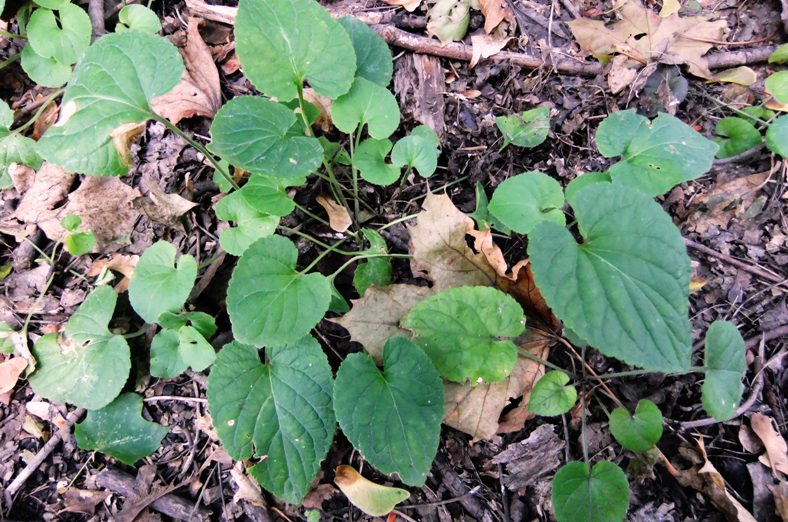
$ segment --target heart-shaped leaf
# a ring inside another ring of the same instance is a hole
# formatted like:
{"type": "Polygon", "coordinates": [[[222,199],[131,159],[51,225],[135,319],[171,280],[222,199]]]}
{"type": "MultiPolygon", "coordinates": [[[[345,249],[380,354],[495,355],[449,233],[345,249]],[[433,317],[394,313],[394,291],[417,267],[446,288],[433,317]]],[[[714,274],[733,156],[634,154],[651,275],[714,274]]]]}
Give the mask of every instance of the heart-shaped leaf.
{"type": "MultiPolygon", "coordinates": [[[[358,264],[354,273],[353,283],[359,296],[363,296],[367,288],[371,286],[383,287],[391,284],[392,270],[392,265],[390,259],[386,257],[369,258],[366,262],[358,264]]],[[[363,228],[362,232],[364,236],[369,242],[370,246],[367,251],[371,253],[384,255],[388,253],[386,242],[381,234],[371,229],[363,228]]]]}
{"type": "Polygon", "coordinates": [[[150,106],[151,99],[168,93],[180,80],[183,70],[183,62],[176,48],[167,40],[159,36],[137,32],[105,35],[87,50],[75,68],[64,95],[59,121],[47,131],[38,143],[40,154],[47,160],[69,171],[93,175],[124,175],[130,163],[128,147],[121,135],[130,127],[156,117],[150,106]]]}
{"type": "Polygon", "coordinates": [[[387,474],[398,473],[404,483],[415,486],[423,485],[436,453],[440,437],[440,427],[443,416],[443,383],[426,354],[417,346],[403,337],[395,337],[388,340],[384,348],[384,370],[380,372],[371,356],[363,353],[350,354],[338,369],[334,391],[334,405],[337,419],[345,435],[371,465],[387,474]]]}
{"type": "Polygon", "coordinates": [[[690,263],[683,240],[670,218],[653,200],[638,191],[614,184],[599,183],[585,188],[574,197],[574,210],[584,242],[579,245],[567,229],[551,222],[541,222],[529,236],[528,251],[536,284],[553,312],[574,332],[606,355],[655,371],[683,371],[689,368],[691,349],[690,326],[688,318],[690,263]]]}
{"type": "Polygon", "coordinates": [[[715,140],[720,147],[716,157],[723,158],[731,157],[746,151],[760,144],[762,140],[760,132],[750,122],[743,118],[735,117],[727,117],[720,120],[716,125],[715,132],[718,136],[715,140]]]}
{"type": "Polygon", "coordinates": [[[161,23],[156,13],[144,5],[134,4],[130,4],[123,7],[118,14],[119,23],[116,27],[115,32],[134,31],[138,31],[148,33],[158,33],[161,29],[161,23]]]}
{"type": "Polygon", "coordinates": [[[575,195],[588,186],[598,183],[611,183],[611,178],[609,172],[589,172],[575,178],[566,186],[565,193],[566,201],[571,205],[573,205],[575,195]]]}
{"type": "Polygon", "coordinates": [[[340,131],[350,134],[366,125],[368,134],[373,138],[381,140],[389,137],[399,126],[400,118],[399,106],[393,94],[387,89],[364,78],[357,78],[348,93],[341,96],[334,101],[331,108],[331,113],[334,124],[340,131]]]}
{"type": "Polygon", "coordinates": [[[742,381],[746,368],[745,356],[746,352],[744,340],[735,325],[727,321],[713,321],[707,331],[705,341],[705,363],[706,369],[701,398],[705,410],[713,417],[718,420],[723,421],[730,419],[735,413],[740,401],[743,389],[742,381]]]}
{"type": "Polygon", "coordinates": [[[566,222],[562,208],[564,204],[564,194],[560,184],[548,175],[538,172],[526,172],[507,179],[497,187],[488,206],[489,212],[507,227],[521,234],[529,234],[536,225],[544,221],[549,221],[563,226],[566,222]]]}
{"type": "Polygon", "coordinates": [[[440,152],[440,141],[436,133],[429,126],[421,125],[413,129],[409,135],[397,141],[393,148],[391,156],[392,163],[400,168],[406,165],[416,170],[420,176],[428,178],[435,172],[440,152]]]}
{"type": "Polygon", "coordinates": [[[788,115],[785,115],[778,118],[770,124],[765,136],[767,147],[773,152],[780,155],[784,158],[788,158],[788,115]]]}
{"type": "Polygon", "coordinates": [[[503,148],[511,144],[522,147],[531,148],[535,147],[543,143],[547,138],[550,126],[550,109],[547,107],[538,107],[519,114],[515,114],[508,116],[500,116],[495,119],[496,124],[503,136],[504,140],[503,148]]]}
{"type": "Polygon", "coordinates": [[[117,293],[109,286],[98,286],[83,302],[68,322],[62,340],[55,334],[44,335],[36,341],[33,352],[38,364],[36,372],[29,377],[33,390],[53,402],[69,403],[88,409],[100,409],[107,405],[119,394],[127,379],[130,368],[130,351],[126,341],[122,335],[114,335],[107,329],[115,308],[117,293]]]}
{"type": "Polygon", "coordinates": [[[277,216],[268,214],[257,209],[249,200],[243,192],[243,189],[227,195],[215,204],[214,208],[217,218],[227,221],[232,222],[234,226],[228,227],[221,231],[219,235],[220,243],[223,249],[232,255],[241,256],[252,243],[261,238],[269,236],[275,232],[280,220],[277,216]]]}
{"type": "Polygon", "coordinates": [[[415,342],[424,349],[441,375],[447,379],[457,382],[482,380],[488,382],[500,381],[511,373],[517,358],[517,346],[509,339],[520,335],[524,330],[525,319],[521,307],[513,298],[494,288],[477,286],[452,288],[429,297],[414,307],[401,323],[416,334],[415,342]]]}
{"type": "Polygon", "coordinates": [[[173,378],[183,373],[190,366],[194,372],[200,372],[206,369],[215,361],[216,355],[214,349],[198,330],[191,326],[182,326],[177,330],[163,329],[152,339],[151,348],[150,373],[153,377],[167,378],[173,378]]]}
{"type": "Polygon", "coordinates": [[[236,460],[249,460],[253,455],[262,459],[250,471],[259,483],[283,500],[295,504],[299,504],[308,491],[333,440],[336,424],[332,404],[332,373],[326,357],[318,343],[312,337],[305,337],[291,346],[267,348],[267,364],[262,364],[256,348],[235,342],[226,345],[219,353],[208,380],[208,404],[216,431],[226,451],[236,460]]]}
{"type": "Polygon", "coordinates": [[[788,71],[780,71],[770,75],[765,81],[765,87],[767,92],[773,96],[776,101],[782,104],[788,104],[788,71]]]}
{"type": "Polygon", "coordinates": [[[13,183],[8,172],[9,167],[14,163],[25,165],[37,171],[41,166],[42,160],[36,151],[36,142],[28,137],[22,136],[17,133],[10,133],[5,129],[0,129],[0,189],[12,188],[13,183]]]}
{"type": "Polygon", "coordinates": [[[529,411],[537,415],[548,416],[553,416],[560,415],[567,412],[573,407],[577,400],[577,392],[574,386],[568,384],[570,379],[568,375],[561,371],[552,371],[547,373],[538,380],[534,386],[527,405],[529,411]]]}
{"type": "Polygon", "coordinates": [[[380,485],[369,480],[360,475],[353,467],[345,465],[341,465],[336,468],[334,482],[353,505],[369,516],[376,517],[382,517],[391,512],[396,505],[409,498],[410,493],[404,489],[380,485]]]}
{"type": "Polygon", "coordinates": [[[552,499],[555,515],[558,522],[619,522],[624,520],[629,504],[630,490],[626,475],[616,464],[607,461],[599,462],[591,468],[586,462],[569,462],[560,469],[553,480],[552,489],[552,499]]]}
{"type": "Polygon", "coordinates": [[[57,17],[52,10],[43,8],[37,9],[31,15],[27,25],[28,40],[34,51],[42,57],[52,59],[63,64],[70,65],[75,63],[90,45],[90,40],[92,28],[89,16],[83,9],[72,3],[66,3],[58,8],[57,17]]]}
{"type": "Polygon", "coordinates": [[[60,87],[69,81],[72,74],[72,69],[71,64],[66,64],[59,62],[53,58],[45,58],[36,53],[31,45],[26,45],[21,52],[21,65],[26,74],[36,83],[46,87],[55,88],[60,87]]]}
{"type": "Polygon", "coordinates": [[[385,159],[392,147],[391,141],[387,139],[379,140],[369,138],[362,142],[355,151],[353,157],[353,163],[360,173],[362,178],[371,183],[384,186],[392,184],[399,179],[401,172],[400,168],[394,165],[386,163],[385,159]]]}
{"type": "Polygon", "coordinates": [[[217,332],[217,327],[214,318],[207,313],[196,311],[191,312],[184,312],[177,314],[166,312],[159,316],[158,322],[163,328],[168,329],[177,330],[190,323],[203,337],[208,338],[212,337],[217,332]]]}
{"type": "Polygon", "coordinates": [[[167,241],[158,241],[146,250],[140,258],[132,275],[129,287],[129,299],[134,310],[148,323],[156,323],[160,315],[165,312],[178,312],[182,308],[192,289],[196,278],[198,268],[195,258],[188,254],[181,255],[175,266],[176,248],[167,241]]]}
{"type": "Polygon", "coordinates": [[[599,152],[608,158],[620,156],[621,160],[609,169],[613,182],[637,189],[651,196],[661,195],[680,183],[697,178],[711,168],[718,146],[673,116],[661,114],[651,122],[631,109],[614,113],[603,120],[598,129],[596,139],[599,152]]]}
{"type": "Polygon", "coordinates": [[[284,345],[302,338],[320,321],[327,310],[331,299],[330,283],[326,277],[318,273],[302,274],[295,270],[298,253],[296,248],[291,241],[281,236],[270,236],[257,241],[247,248],[236,266],[227,291],[227,308],[235,337],[238,341],[258,346],[284,345]]]}
{"type": "Polygon", "coordinates": [[[247,183],[239,191],[243,196],[247,202],[255,211],[275,216],[285,216],[291,213],[295,207],[295,203],[287,194],[285,190],[288,184],[279,179],[259,174],[256,174],[251,176],[247,183]]]}
{"type": "Polygon", "coordinates": [[[323,157],[323,150],[318,140],[304,135],[293,111],[284,105],[260,97],[244,96],[231,100],[218,111],[211,126],[212,141],[209,149],[234,165],[253,172],[288,179],[302,178],[312,172],[321,164],[323,157]]]}
{"type": "Polygon", "coordinates": [[[356,66],[354,48],[346,31],[329,13],[314,0],[241,0],[238,5],[238,11],[235,23],[236,49],[245,74],[258,89],[267,95],[286,102],[296,97],[305,79],[320,94],[333,99],[347,92],[353,82],[356,66]]]}
{"type": "Polygon", "coordinates": [[[620,407],[614,409],[609,418],[610,431],[615,438],[623,447],[636,452],[644,452],[652,448],[661,438],[663,430],[663,417],[658,407],[651,401],[644,399],[638,402],[634,415],[630,415],[629,411],[620,407]]]}
{"type": "Polygon", "coordinates": [[[95,450],[115,458],[131,467],[139,460],[155,452],[168,432],[168,428],[159,424],[145,420],[142,416],[143,400],[141,396],[135,393],[124,393],[101,409],[88,412],[86,419],[75,427],[75,436],[79,447],[84,450],[95,450]]]}
{"type": "Polygon", "coordinates": [[[393,65],[391,52],[385,40],[366,24],[352,16],[345,16],[338,21],[348,34],[354,48],[356,60],[356,76],[364,78],[385,88],[390,82],[393,74],[393,65]]]}

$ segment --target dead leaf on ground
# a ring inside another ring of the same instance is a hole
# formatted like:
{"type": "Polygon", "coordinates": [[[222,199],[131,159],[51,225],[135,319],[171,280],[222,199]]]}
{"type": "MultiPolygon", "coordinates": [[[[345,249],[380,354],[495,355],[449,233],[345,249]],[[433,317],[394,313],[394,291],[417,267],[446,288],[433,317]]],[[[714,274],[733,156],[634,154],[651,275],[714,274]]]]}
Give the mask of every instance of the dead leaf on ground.
{"type": "Polygon", "coordinates": [[[422,0],[384,0],[384,2],[390,5],[404,7],[407,11],[411,12],[415,11],[419,6],[422,0]]]}
{"type": "Polygon", "coordinates": [[[326,212],[329,219],[330,227],[334,230],[341,233],[345,232],[352,224],[352,219],[347,209],[328,196],[320,195],[316,197],[316,201],[326,212]]]}
{"type": "Polygon", "coordinates": [[[16,385],[19,378],[28,366],[28,361],[22,357],[12,357],[0,363],[0,394],[10,392],[16,385]]]}
{"type": "Polygon", "coordinates": [[[471,36],[472,48],[472,57],[469,65],[472,69],[482,59],[490,57],[501,51],[508,43],[513,38],[506,36],[499,36],[492,34],[476,34],[471,36]]]}
{"type": "Polygon", "coordinates": [[[93,262],[86,273],[87,277],[96,277],[100,275],[102,271],[106,269],[121,273],[124,276],[115,287],[116,292],[121,293],[126,291],[130,282],[130,278],[133,273],[140,256],[134,255],[112,254],[108,259],[100,259],[93,262]]]}
{"type": "Polygon", "coordinates": [[[662,17],[668,17],[677,13],[678,13],[681,7],[681,4],[679,0],[664,0],[659,15],[662,17]]]}
{"type": "Polygon", "coordinates": [[[764,448],[762,443],[753,430],[748,426],[741,423],[738,434],[738,439],[743,448],[751,454],[760,454],[764,448]]]}
{"type": "Polygon", "coordinates": [[[262,508],[267,508],[267,504],[263,498],[259,484],[255,481],[250,479],[246,473],[242,462],[236,462],[234,467],[230,471],[232,477],[236,484],[237,489],[233,497],[233,503],[238,503],[243,500],[262,508]]]}
{"type": "Polygon", "coordinates": [[[727,181],[719,182],[707,192],[694,199],[692,208],[696,210],[689,216],[688,223],[689,228],[700,234],[704,234],[713,227],[723,230],[727,229],[730,221],[735,218],[741,220],[751,219],[757,216],[765,203],[765,199],[760,202],[759,190],[763,188],[772,173],[768,171],[737,178],[727,181]]]}
{"type": "Polygon", "coordinates": [[[135,198],[132,204],[134,208],[138,209],[152,221],[159,223],[172,228],[182,230],[183,227],[180,221],[181,216],[196,206],[197,204],[186,199],[177,194],[167,194],[160,188],[156,182],[145,179],[142,184],[148,191],[147,196],[135,198]]]}
{"type": "Polygon", "coordinates": [[[73,488],[69,488],[64,491],[60,490],[58,492],[61,496],[64,502],[64,508],[59,512],[65,512],[80,513],[92,516],[95,512],[96,507],[111,496],[113,492],[105,491],[97,491],[73,488]]]}
{"type": "Polygon", "coordinates": [[[484,31],[489,34],[504,21],[509,22],[509,25],[513,27],[515,23],[514,13],[509,6],[506,0],[479,0],[480,9],[485,18],[484,25],[484,31]]]}
{"type": "Polygon", "coordinates": [[[222,105],[219,74],[209,48],[202,39],[198,29],[200,20],[191,16],[188,21],[188,26],[185,45],[179,48],[184,60],[185,69],[180,82],[175,88],[165,95],[154,98],[151,103],[154,112],[168,119],[173,123],[178,123],[181,119],[197,116],[213,117],[222,105]]]}
{"type": "Polygon", "coordinates": [[[25,408],[28,413],[44,421],[53,423],[57,428],[61,428],[67,424],[66,420],[58,410],[51,403],[43,401],[30,401],[25,404],[25,408]]]}
{"type": "Polygon", "coordinates": [[[750,423],[752,429],[762,442],[766,450],[767,462],[763,463],[770,467],[775,477],[780,478],[779,473],[788,475],[788,446],[785,440],[773,426],[772,419],[759,413],[754,413],[750,418],[750,423]]]}
{"type": "Polygon", "coordinates": [[[331,484],[329,483],[322,483],[317,485],[309,491],[300,505],[305,509],[313,509],[322,510],[322,503],[327,500],[340,491],[331,484]]]}
{"type": "Polygon", "coordinates": [[[315,106],[319,111],[319,116],[315,122],[321,129],[325,133],[329,132],[332,128],[331,101],[329,98],[319,94],[311,88],[304,88],[303,93],[304,99],[315,106]]]}
{"type": "Polygon", "coordinates": [[[788,522],[788,482],[784,481],[780,481],[777,485],[771,487],[770,489],[774,495],[774,499],[777,512],[783,521],[784,522],[788,522]]]}

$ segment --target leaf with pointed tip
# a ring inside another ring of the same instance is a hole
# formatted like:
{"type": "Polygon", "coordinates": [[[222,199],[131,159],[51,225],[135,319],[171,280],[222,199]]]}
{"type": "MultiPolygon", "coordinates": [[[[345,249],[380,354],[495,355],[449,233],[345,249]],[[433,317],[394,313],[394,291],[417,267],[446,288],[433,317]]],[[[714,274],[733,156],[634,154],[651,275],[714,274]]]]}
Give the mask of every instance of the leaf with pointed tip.
{"type": "Polygon", "coordinates": [[[198,269],[196,261],[193,256],[186,254],[181,255],[176,266],[175,262],[176,250],[173,245],[165,241],[158,241],[146,250],[140,258],[131,277],[129,288],[129,299],[135,311],[148,323],[156,323],[160,315],[165,312],[178,312],[182,308],[194,285],[198,269]]]}
{"type": "Polygon", "coordinates": [[[381,517],[391,512],[396,505],[410,497],[409,492],[403,489],[377,484],[363,477],[353,467],[346,465],[341,465],[336,468],[334,482],[353,505],[369,516],[376,517],[381,517]]]}
{"type": "Polygon", "coordinates": [[[609,419],[610,432],[622,446],[632,451],[639,452],[644,452],[652,448],[661,438],[663,430],[663,417],[658,407],[651,401],[644,399],[638,402],[633,416],[625,408],[619,407],[613,410],[609,419]]]}
{"type": "Polygon", "coordinates": [[[400,122],[400,113],[399,106],[393,94],[387,89],[364,78],[356,78],[349,92],[336,99],[332,104],[331,113],[334,124],[340,131],[350,134],[366,125],[368,134],[373,138],[381,140],[389,137],[397,128],[400,122]]]}
{"type": "Polygon", "coordinates": [[[705,363],[706,369],[704,382],[702,386],[702,402],[705,410],[714,418],[721,421],[729,420],[735,413],[741,399],[743,388],[742,381],[746,368],[745,352],[746,352],[744,340],[735,325],[727,321],[713,321],[706,334],[705,343],[705,363]]]}
{"type": "Polygon", "coordinates": [[[615,463],[605,461],[599,462],[591,468],[588,463],[575,461],[567,464],[560,469],[553,480],[552,489],[552,499],[555,515],[558,522],[619,522],[624,520],[630,500],[630,490],[626,475],[615,463]]]}
{"type": "Polygon", "coordinates": [[[561,371],[551,371],[542,376],[536,383],[532,391],[528,404],[528,410],[535,414],[545,416],[554,416],[563,414],[570,410],[574,405],[577,400],[577,392],[574,386],[569,385],[569,376],[565,373],[561,371]]]}
{"type": "Polygon", "coordinates": [[[352,43],[355,53],[357,69],[355,74],[372,82],[385,87],[391,82],[393,71],[392,53],[385,40],[366,24],[352,16],[346,16],[338,20],[348,34],[352,43]]]}
{"type": "Polygon", "coordinates": [[[566,223],[562,208],[564,204],[564,194],[560,184],[548,175],[538,172],[526,172],[509,178],[499,185],[494,192],[489,204],[489,212],[507,227],[521,234],[529,234],[535,226],[544,221],[550,221],[562,226],[566,223]]]}

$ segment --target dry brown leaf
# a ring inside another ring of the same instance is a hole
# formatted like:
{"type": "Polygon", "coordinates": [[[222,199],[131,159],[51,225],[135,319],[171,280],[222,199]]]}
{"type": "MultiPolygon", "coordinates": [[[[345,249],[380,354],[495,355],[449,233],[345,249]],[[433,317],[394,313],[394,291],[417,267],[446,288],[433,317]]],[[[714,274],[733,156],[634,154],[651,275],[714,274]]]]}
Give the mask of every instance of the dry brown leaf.
{"type": "Polygon", "coordinates": [[[181,119],[196,116],[213,117],[222,105],[219,74],[210,51],[200,35],[198,28],[200,20],[190,16],[188,23],[188,28],[185,45],[180,50],[184,60],[185,69],[180,82],[175,88],[165,95],[154,98],[151,103],[154,112],[168,119],[173,123],[178,123],[181,119]]]}
{"type": "Polygon", "coordinates": [[[266,508],[267,504],[263,498],[259,484],[255,481],[250,479],[246,473],[242,462],[237,462],[230,472],[232,477],[236,484],[237,489],[233,497],[233,503],[239,503],[242,499],[259,507],[266,508]]]}
{"type": "Polygon", "coordinates": [[[314,509],[321,510],[323,502],[327,500],[340,491],[330,483],[322,483],[317,485],[309,491],[304,499],[301,503],[301,506],[305,509],[314,509]]]}
{"type": "Polygon", "coordinates": [[[145,122],[137,122],[135,123],[126,123],[119,126],[112,130],[110,134],[112,141],[114,147],[120,157],[122,163],[127,167],[131,167],[132,163],[131,150],[131,145],[144,133],[146,126],[145,122]]]}
{"type": "Polygon", "coordinates": [[[741,423],[738,434],[738,439],[743,448],[748,452],[752,454],[760,454],[764,448],[762,443],[758,437],[750,427],[741,423]]]}
{"type": "Polygon", "coordinates": [[[507,0],[479,0],[480,9],[485,18],[484,27],[484,31],[489,34],[505,20],[509,22],[513,26],[514,18],[514,14],[508,5],[507,0]]]}
{"type": "Polygon", "coordinates": [[[15,386],[19,378],[28,366],[28,361],[22,357],[12,357],[0,363],[0,394],[10,392],[15,386]]]}
{"type": "Polygon", "coordinates": [[[108,499],[113,493],[109,491],[97,491],[73,488],[69,488],[64,491],[58,491],[64,502],[63,512],[81,513],[92,516],[95,512],[96,507],[101,503],[108,499]]]}
{"type": "Polygon", "coordinates": [[[184,229],[180,221],[181,216],[196,206],[197,204],[186,199],[177,194],[167,194],[155,182],[147,180],[143,180],[143,185],[148,191],[148,195],[143,197],[136,198],[133,202],[134,208],[138,209],[147,216],[150,220],[173,228],[184,229]]]}
{"type": "Polygon", "coordinates": [[[694,199],[692,209],[695,210],[688,219],[689,227],[702,235],[714,226],[722,230],[726,230],[732,218],[746,219],[756,207],[754,203],[759,191],[770,177],[771,173],[767,171],[731,179],[733,180],[719,182],[706,193],[694,199]]]}
{"type": "Polygon", "coordinates": [[[472,69],[482,58],[487,58],[496,54],[502,50],[512,38],[510,37],[502,37],[491,34],[476,34],[471,36],[472,48],[472,57],[469,65],[472,69]]]}
{"type": "Polygon", "coordinates": [[[127,290],[130,282],[130,278],[140,257],[135,255],[112,254],[110,258],[97,260],[92,263],[86,274],[89,278],[99,276],[103,270],[108,269],[120,273],[124,276],[115,287],[116,292],[121,293],[127,290]]]}
{"type": "Polygon", "coordinates": [[[360,343],[379,365],[383,363],[383,350],[386,340],[393,336],[400,336],[411,337],[411,333],[400,327],[400,321],[414,306],[433,293],[433,289],[407,284],[396,284],[381,288],[373,286],[368,288],[363,297],[357,300],[352,300],[352,309],[342,317],[328,320],[338,324],[348,330],[353,341],[360,343]]]}
{"type": "Polygon", "coordinates": [[[613,94],[617,94],[627,87],[632,86],[636,80],[639,73],[636,68],[631,67],[631,60],[624,54],[618,55],[613,58],[608,76],[608,84],[613,94]]]}
{"type": "Polygon", "coordinates": [[[776,478],[780,478],[779,473],[788,475],[788,446],[785,440],[773,426],[772,419],[759,413],[753,413],[750,418],[751,428],[764,444],[768,458],[768,464],[776,478]]]}
{"type": "Polygon", "coordinates": [[[529,265],[524,262],[516,264],[513,270],[517,275],[517,279],[513,281],[509,279],[501,279],[499,283],[499,288],[506,293],[512,296],[520,303],[529,319],[538,319],[550,328],[556,330],[559,326],[559,321],[552,312],[541,293],[535,284],[534,277],[529,265]]]}
{"type": "Polygon", "coordinates": [[[332,128],[331,101],[329,98],[319,94],[311,88],[304,88],[303,93],[304,99],[314,105],[319,110],[320,114],[315,122],[321,129],[325,133],[329,132],[332,128]]]}
{"type": "MultiPolygon", "coordinates": [[[[507,412],[501,420],[497,430],[498,433],[508,433],[521,430],[526,422],[535,416],[527,407],[534,385],[545,373],[545,367],[540,363],[530,359],[521,358],[525,367],[519,378],[521,389],[516,397],[522,397],[520,403],[515,407],[507,412]]],[[[549,349],[553,341],[534,329],[527,328],[525,341],[520,343],[521,348],[542,359],[547,359],[549,355],[549,349]]]]}
{"type": "Polygon", "coordinates": [[[57,165],[46,163],[34,175],[32,182],[28,180],[24,183],[29,185],[23,195],[17,208],[12,217],[23,223],[36,224],[49,217],[57,204],[65,198],[74,179],[74,175],[66,172],[57,165]]]}
{"type": "Polygon", "coordinates": [[[778,484],[769,488],[773,493],[776,510],[778,514],[784,522],[788,522],[788,482],[784,481],[780,481],[778,484]]]}
{"type": "Polygon", "coordinates": [[[28,166],[14,163],[12,163],[8,169],[9,174],[16,189],[20,194],[24,194],[32,185],[35,179],[36,171],[28,166]]]}
{"type": "Polygon", "coordinates": [[[55,407],[50,403],[42,401],[30,401],[25,404],[25,408],[28,413],[44,421],[49,422],[60,428],[66,425],[67,421],[55,407]]]}
{"type": "Polygon", "coordinates": [[[416,10],[419,6],[421,4],[421,0],[384,0],[384,2],[390,5],[396,6],[400,6],[406,9],[407,11],[412,12],[416,10]]]}
{"type": "Polygon", "coordinates": [[[345,232],[352,224],[352,219],[347,209],[328,196],[320,195],[316,197],[316,201],[327,213],[329,220],[330,227],[334,230],[341,233],[345,232]]]}

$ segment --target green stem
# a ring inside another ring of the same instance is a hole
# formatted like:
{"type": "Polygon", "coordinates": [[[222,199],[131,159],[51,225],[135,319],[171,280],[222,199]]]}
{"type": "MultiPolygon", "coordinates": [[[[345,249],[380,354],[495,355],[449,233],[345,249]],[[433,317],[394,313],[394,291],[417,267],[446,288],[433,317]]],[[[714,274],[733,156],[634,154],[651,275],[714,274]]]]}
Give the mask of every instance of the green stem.
{"type": "Polygon", "coordinates": [[[589,464],[589,458],[587,434],[586,423],[587,419],[586,399],[585,386],[584,382],[587,375],[585,364],[586,347],[584,345],[581,349],[581,369],[583,376],[583,382],[581,382],[581,443],[584,461],[589,464]]]}
{"type": "Polygon", "coordinates": [[[355,130],[351,135],[351,139],[349,141],[351,161],[352,184],[354,203],[354,222],[358,223],[360,211],[359,206],[358,177],[358,171],[353,160],[355,151],[358,147],[360,143],[361,133],[361,128],[359,128],[357,133],[355,130]]]}
{"type": "Polygon", "coordinates": [[[396,225],[403,222],[416,218],[420,214],[410,214],[412,215],[407,215],[389,222],[379,228],[378,231],[386,229],[396,225]]]}
{"type": "Polygon", "coordinates": [[[27,39],[27,37],[26,36],[10,32],[4,30],[0,30],[0,37],[19,39],[27,39]]]}
{"type": "Polygon", "coordinates": [[[0,62],[0,69],[4,68],[14,62],[20,59],[21,57],[21,53],[17,53],[0,62]]]}
{"type": "Polygon", "coordinates": [[[650,374],[663,374],[673,376],[679,376],[693,373],[706,372],[706,367],[692,367],[685,371],[668,373],[655,371],[640,370],[636,369],[618,372],[607,373],[598,375],[590,375],[585,378],[592,380],[603,380],[612,378],[616,378],[636,376],[640,376],[650,374]]]}
{"type": "Polygon", "coordinates": [[[412,258],[412,256],[408,254],[384,254],[360,254],[353,257],[347,261],[337,269],[334,273],[329,276],[329,279],[333,279],[345,269],[353,263],[362,260],[366,259],[383,257],[390,258],[412,258]]]}
{"type": "Polygon", "coordinates": [[[313,213],[301,205],[294,201],[294,206],[306,215],[314,220],[319,222],[326,226],[330,226],[329,222],[326,221],[322,218],[313,213]]]}
{"type": "Polygon", "coordinates": [[[412,167],[408,164],[405,174],[401,176],[400,181],[398,192],[400,194],[401,194],[403,190],[408,177],[412,171],[412,167]]]}
{"type": "Polygon", "coordinates": [[[335,247],[339,245],[345,240],[343,240],[334,245],[329,247],[315,258],[313,261],[302,270],[299,272],[302,274],[306,274],[319,263],[319,261],[328,255],[333,252],[339,252],[339,250],[335,247]]]}
{"type": "Polygon", "coordinates": [[[34,114],[33,117],[24,124],[17,128],[12,131],[16,133],[21,133],[28,128],[34,124],[43,113],[50,104],[58,97],[64,93],[64,89],[58,89],[58,90],[49,95],[44,101],[34,114]]]}
{"type": "Polygon", "coordinates": [[[126,339],[130,339],[134,338],[139,337],[146,334],[145,330],[142,329],[135,332],[125,334],[122,336],[126,339]]]}
{"type": "Polygon", "coordinates": [[[303,96],[303,82],[297,82],[297,94],[299,105],[299,109],[302,121],[304,125],[306,134],[308,136],[313,136],[312,130],[307,117],[306,113],[305,100],[303,96]]]}
{"type": "Polygon", "coordinates": [[[560,371],[568,374],[574,378],[574,376],[568,371],[542,358],[535,355],[527,350],[523,348],[518,348],[518,355],[522,357],[539,363],[554,370],[560,371]]]}

